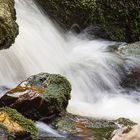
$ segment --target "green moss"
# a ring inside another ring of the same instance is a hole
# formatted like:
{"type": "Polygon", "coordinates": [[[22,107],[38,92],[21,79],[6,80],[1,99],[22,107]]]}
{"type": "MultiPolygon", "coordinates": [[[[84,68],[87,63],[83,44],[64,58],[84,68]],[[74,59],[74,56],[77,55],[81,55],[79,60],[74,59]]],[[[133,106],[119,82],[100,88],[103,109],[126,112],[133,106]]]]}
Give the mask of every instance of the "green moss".
{"type": "Polygon", "coordinates": [[[0,0],[0,49],[5,49],[11,46],[12,42],[13,44],[15,40],[15,38],[18,34],[18,26],[16,22],[15,23],[16,17],[16,15],[14,7],[14,0],[0,0]]]}
{"type": "Polygon", "coordinates": [[[39,87],[44,89],[43,97],[46,102],[47,102],[49,111],[50,112],[55,113],[53,112],[57,113],[62,111],[65,110],[68,104],[68,100],[70,99],[71,85],[67,79],[65,77],[58,74],[40,73],[41,74],[30,76],[27,80],[28,83],[26,84],[29,86],[34,86],[39,87]]]}
{"type": "Polygon", "coordinates": [[[50,102],[50,110],[55,110],[55,112],[60,112],[66,109],[67,105],[68,105],[68,101],[70,98],[71,86],[67,79],[64,77],[60,75],[50,74],[50,76],[48,78],[48,87],[45,94],[44,95],[45,99],[49,104],[50,102]]]}
{"type": "Polygon", "coordinates": [[[19,113],[14,109],[12,109],[8,107],[2,107],[4,108],[0,108],[0,111],[6,112],[10,118],[12,118],[13,121],[18,123],[18,124],[22,126],[27,133],[28,134],[33,138],[37,138],[38,134],[38,131],[34,124],[32,120],[27,119],[19,113]]]}
{"type": "Polygon", "coordinates": [[[117,118],[117,122],[120,124],[123,124],[125,126],[133,126],[137,124],[129,119],[125,118],[119,118],[118,120],[117,118]]]}

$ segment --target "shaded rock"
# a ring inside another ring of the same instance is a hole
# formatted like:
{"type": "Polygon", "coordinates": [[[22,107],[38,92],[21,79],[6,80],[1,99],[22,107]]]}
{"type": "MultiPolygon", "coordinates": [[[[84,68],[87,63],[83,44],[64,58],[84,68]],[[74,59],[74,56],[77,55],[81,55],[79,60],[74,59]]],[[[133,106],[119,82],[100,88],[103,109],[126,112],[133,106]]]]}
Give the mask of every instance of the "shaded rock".
{"type": "Polygon", "coordinates": [[[16,17],[16,13],[14,7],[14,0],[0,0],[0,49],[5,49],[11,46],[11,44],[13,44],[18,33],[18,26],[16,22],[15,23],[16,17]]]}
{"type": "Polygon", "coordinates": [[[64,1],[56,0],[37,0],[37,1],[40,5],[47,13],[49,15],[56,21],[60,24],[60,26],[67,30],[71,29],[72,24],[77,24],[79,25],[81,29],[85,29],[86,27],[93,26],[99,26],[103,29],[106,34],[104,37],[113,40],[117,41],[134,42],[140,40],[140,1],[138,0],[130,0],[129,2],[126,0],[113,1],[111,0],[72,0],[74,1],[68,0],[62,0],[64,1]]]}
{"type": "Polygon", "coordinates": [[[9,91],[0,99],[0,106],[8,106],[16,109],[21,113],[26,116],[33,119],[37,120],[43,117],[47,117],[44,119],[50,119],[56,116],[61,112],[65,110],[68,104],[68,100],[70,99],[71,86],[67,79],[61,75],[44,73],[39,73],[41,74],[31,76],[16,87],[16,88],[9,91]]]}
{"type": "Polygon", "coordinates": [[[38,131],[34,124],[31,120],[27,119],[24,117],[19,113],[15,110],[7,107],[3,108],[0,108],[0,122],[2,127],[0,127],[0,131],[1,133],[0,138],[2,134],[2,137],[8,139],[6,140],[11,140],[16,138],[16,139],[20,138],[19,139],[27,137],[33,138],[37,138],[38,134],[38,131]],[[4,130],[4,134],[3,132],[4,130]]]}

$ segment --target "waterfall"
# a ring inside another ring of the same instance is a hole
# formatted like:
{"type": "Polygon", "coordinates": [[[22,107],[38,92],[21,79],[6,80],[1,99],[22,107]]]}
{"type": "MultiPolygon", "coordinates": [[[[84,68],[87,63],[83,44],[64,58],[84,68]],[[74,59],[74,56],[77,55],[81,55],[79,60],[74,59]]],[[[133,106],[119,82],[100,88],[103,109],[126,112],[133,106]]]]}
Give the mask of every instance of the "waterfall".
{"type": "Polygon", "coordinates": [[[135,121],[140,122],[140,103],[136,101],[131,99],[131,95],[129,98],[122,95],[123,88],[119,85],[120,77],[122,73],[121,66],[123,63],[123,58],[115,53],[109,51],[110,46],[114,45],[117,43],[99,39],[93,40],[89,40],[81,37],[82,35],[77,36],[71,33],[64,33],[61,29],[61,32],[55,24],[48,18],[43,13],[34,3],[32,0],[16,0],[17,20],[19,27],[19,35],[16,40],[14,45],[9,49],[0,51],[0,85],[2,86],[13,87],[21,81],[33,74],[36,74],[40,72],[58,73],[66,76],[72,84],[72,88],[71,99],[68,106],[67,110],[73,113],[88,116],[110,119],[115,119],[119,117],[127,117],[135,121]]]}

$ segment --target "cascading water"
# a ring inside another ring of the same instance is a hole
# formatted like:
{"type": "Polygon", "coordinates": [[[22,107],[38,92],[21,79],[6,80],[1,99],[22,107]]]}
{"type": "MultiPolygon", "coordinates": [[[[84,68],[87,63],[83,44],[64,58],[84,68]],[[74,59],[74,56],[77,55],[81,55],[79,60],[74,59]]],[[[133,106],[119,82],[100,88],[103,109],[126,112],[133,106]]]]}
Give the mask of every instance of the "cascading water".
{"type": "Polygon", "coordinates": [[[120,67],[123,62],[123,58],[116,54],[108,51],[110,46],[114,45],[116,43],[102,40],[94,40],[82,39],[71,34],[65,34],[57,30],[55,26],[37,7],[32,0],[16,0],[17,17],[17,21],[19,25],[20,32],[18,36],[14,45],[9,49],[0,51],[0,66],[1,64],[0,73],[0,85],[12,87],[24,79],[33,74],[36,74],[40,72],[59,73],[66,76],[70,81],[72,85],[72,98],[70,102],[68,107],[68,111],[73,113],[87,116],[91,116],[101,118],[114,119],[120,117],[127,117],[135,121],[140,122],[140,103],[125,97],[121,93],[123,90],[119,84],[120,80],[120,75],[122,72],[120,67]]]}

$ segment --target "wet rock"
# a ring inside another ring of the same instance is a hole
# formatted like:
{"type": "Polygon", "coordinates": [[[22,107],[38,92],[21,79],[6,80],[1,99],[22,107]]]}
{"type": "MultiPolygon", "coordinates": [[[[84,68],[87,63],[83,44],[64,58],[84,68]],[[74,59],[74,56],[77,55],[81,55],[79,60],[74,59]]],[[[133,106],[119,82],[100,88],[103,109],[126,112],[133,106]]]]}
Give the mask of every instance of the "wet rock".
{"type": "Polygon", "coordinates": [[[3,108],[0,108],[0,138],[4,140],[14,140],[16,137],[16,139],[20,139],[27,138],[27,137],[31,139],[33,138],[33,139],[37,138],[38,134],[38,131],[34,124],[31,120],[27,119],[24,117],[19,113],[15,110],[7,107],[3,108]]]}
{"type": "Polygon", "coordinates": [[[37,120],[42,118],[43,119],[49,120],[53,118],[59,114],[61,112],[65,111],[68,104],[68,100],[70,99],[71,86],[67,79],[61,75],[44,73],[39,73],[41,74],[31,76],[26,80],[24,81],[15,88],[7,92],[0,100],[0,106],[8,106],[15,109],[27,117],[30,118],[37,120]]]}
{"type": "Polygon", "coordinates": [[[14,7],[14,0],[0,0],[0,49],[5,49],[10,47],[11,45],[12,44],[13,44],[18,33],[18,26],[16,22],[15,23],[16,19],[16,13],[14,7]]]}
{"type": "Polygon", "coordinates": [[[129,4],[127,0],[111,1],[113,0],[72,0],[74,1],[69,0],[65,0],[61,1],[57,0],[37,0],[37,1],[40,5],[47,13],[49,15],[56,21],[65,29],[67,30],[71,29],[71,28],[73,24],[77,24],[79,25],[81,30],[86,28],[92,25],[93,26],[99,26],[104,30],[106,34],[104,37],[113,40],[117,41],[134,42],[140,40],[140,1],[138,0],[129,0],[129,4]]]}
{"type": "Polygon", "coordinates": [[[128,56],[132,56],[139,57],[140,55],[140,42],[134,42],[136,43],[128,44],[127,44],[119,48],[118,51],[122,54],[128,56]]]}
{"type": "Polygon", "coordinates": [[[118,53],[120,54],[123,59],[124,57],[124,75],[123,75],[121,83],[122,87],[132,89],[139,90],[140,88],[140,42],[135,42],[137,43],[130,44],[123,46],[118,49],[118,53]]]}
{"type": "Polygon", "coordinates": [[[74,137],[74,136],[78,138],[79,138],[79,140],[89,139],[100,140],[108,140],[111,136],[112,132],[116,129],[118,129],[118,125],[115,122],[115,121],[100,120],[88,118],[75,115],[73,115],[68,113],[64,115],[61,116],[63,117],[57,118],[54,122],[53,120],[52,126],[58,131],[62,134],[68,135],[67,136],[67,138],[74,137]]]}

